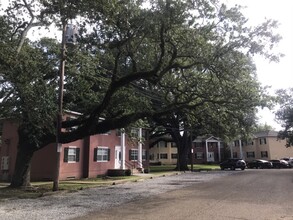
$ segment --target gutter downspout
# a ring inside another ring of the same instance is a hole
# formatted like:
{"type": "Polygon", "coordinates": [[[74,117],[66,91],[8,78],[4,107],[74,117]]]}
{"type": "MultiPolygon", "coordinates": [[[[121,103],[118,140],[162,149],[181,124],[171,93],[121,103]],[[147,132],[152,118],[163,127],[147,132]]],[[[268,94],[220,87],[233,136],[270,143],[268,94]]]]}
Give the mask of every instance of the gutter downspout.
{"type": "Polygon", "coordinates": [[[125,133],[123,130],[121,133],[121,167],[120,167],[123,171],[125,168],[125,133]]]}

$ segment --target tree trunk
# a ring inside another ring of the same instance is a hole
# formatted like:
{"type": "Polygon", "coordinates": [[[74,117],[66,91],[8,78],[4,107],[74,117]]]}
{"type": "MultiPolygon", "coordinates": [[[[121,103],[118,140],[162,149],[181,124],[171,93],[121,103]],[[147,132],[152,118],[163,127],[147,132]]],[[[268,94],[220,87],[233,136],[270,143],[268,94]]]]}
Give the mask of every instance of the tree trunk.
{"type": "Polygon", "coordinates": [[[30,168],[31,162],[33,155],[34,151],[28,150],[24,145],[20,145],[19,143],[18,149],[15,166],[15,168],[10,186],[11,187],[16,188],[23,187],[27,187],[31,185],[30,182],[30,168]]]}
{"type": "Polygon", "coordinates": [[[188,149],[185,147],[180,147],[178,148],[179,152],[178,151],[179,160],[177,162],[177,168],[175,169],[182,171],[184,171],[189,170],[188,165],[188,149]]]}
{"type": "Polygon", "coordinates": [[[178,155],[177,164],[176,170],[184,171],[189,170],[188,165],[188,160],[189,162],[188,155],[190,147],[189,143],[188,138],[187,132],[184,132],[183,136],[177,139],[180,140],[177,144],[178,155]]]}

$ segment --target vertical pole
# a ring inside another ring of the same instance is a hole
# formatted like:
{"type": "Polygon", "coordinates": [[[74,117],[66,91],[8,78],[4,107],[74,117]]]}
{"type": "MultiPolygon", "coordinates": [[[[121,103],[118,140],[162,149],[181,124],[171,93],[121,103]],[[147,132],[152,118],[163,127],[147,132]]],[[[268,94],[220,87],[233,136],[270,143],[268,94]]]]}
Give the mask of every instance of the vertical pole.
{"type": "Polygon", "coordinates": [[[124,170],[125,168],[125,134],[124,129],[121,133],[121,169],[124,170]]]}
{"type": "Polygon", "coordinates": [[[62,32],[61,53],[60,61],[59,78],[59,83],[58,104],[57,124],[56,129],[56,146],[57,150],[56,159],[56,167],[54,179],[53,184],[53,191],[58,191],[59,189],[59,183],[60,163],[61,153],[62,149],[62,145],[60,142],[60,137],[62,125],[63,105],[63,101],[64,81],[65,64],[66,48],[65,40],[66,34],[66,21],[64,18],[62,21],[62,32]]]}
{"type": "Polygon", "coordinates": [[[208,151],[209,153],[208,148],[208,143],[206,139],[205,143],[206,141],[206,147],[205,145],[206,149],[206,158],[207,162],[209,162],[208,157],[208,151]]]}
{"type": "Polygon", "coordinates": [[[191,171],[193,172],[194,157],[194,151],[192,139],[192,132],[190,132],[190,137],[191,151],[191,171]]]}
{"type": "Polygon", "coordinates": [[[239,143],[240,153],[240,159],[243,159],[243,152],[242,147],[242,143],[241,139],[239,139],[239,143]]]}
{"type": "Polygon", "coordinates": [[[221,162],[221,152],[220,145],[220,141],[217,142],[218,148],[218,153],[219,157],[217,158],[219,158],[219,162],[221,162]]]}

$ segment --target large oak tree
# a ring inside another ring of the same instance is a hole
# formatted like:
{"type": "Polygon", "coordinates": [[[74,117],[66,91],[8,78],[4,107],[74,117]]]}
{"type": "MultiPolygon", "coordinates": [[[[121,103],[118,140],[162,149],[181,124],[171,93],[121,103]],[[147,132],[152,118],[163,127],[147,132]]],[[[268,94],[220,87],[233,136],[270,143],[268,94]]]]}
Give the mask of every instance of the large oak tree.
{"type": "Polygon", "coordinates": [[[116,0],[111,1],[97,0],[93,1],[49,0],[13,0],[0,21],[2,30],[0,42],[1,117],[17,119],[19,124],[18,132],[19,136],[17,159],[11,187],[29,186],[29,172],[30,162],[34,152],[56,141],[56,128],[58,77],[60,61],[60,43],[53,39],[43,39],[34,42],[27,38],[28,31],[35,27],[52,25],[60,29],[72,20],[77,21],[80,29],[79,43],[76,47],[67,48],[66,57],[64,101],[64,108],[82,113],[79,118],[61,123],[63,128],[76,127],[76,129],[60,134],[60,142],[67,143],[94,134],[103,133],[112,129],[125,127],[136,120],[143,118],[157,119],[174,112],[194,106],[202,99],[217,99],[216,97],[234,89],[236,93],[243,93],[242,89],[237,87],[246,85],[246,79],[237,76],[248,72],[234,72],[228,68],[236,66],[235,71],[242,71],[246,66],[251,67],[246,58],[258,53],[270,59],[278,59],[269,52],[279,37],[271,33],[276,23],[269,20],[254,28],[246,26],[246,19],[239,11],[238,7],[230,9],[215,0],[186,0],[182,1],[164,0],[145,1],[141,0],[120,1],[116,0]],[[214,80],[222,85],[219,93],[208,91],[198,97],[191,88],[196,85],[207,84],[206,79],[213,85],[214,80]],[[154,93],[154,91],[166,90],[166,83],[171,76],[170,93],[154,93]],[[188,89],[189,93],[180,93],[180,83],[190,83],[188,89]],[[178,72],[188,73],[188,79],[184,79],[178,72]],[[232,81],[235,73],[235,85],[232,81]],[[241,85],[237,80],[244,80],[241,85]]]}
{"type": "Polygon", "coordinates": [[[205,68],[204,73],[200,72],[196,73],[196,70],[188,70],[190,73],[180,73],[171,81],[169,75],[165,77],[169,78],[166,81],[162,80],[159,93],[166,94],[163,98],[170,96],[172,97],[171,102],[175,99],[185,101],[184,97],[190,98],[189,105],[184,108],[178,109],[168,114],[153,118],[155,128],[153,134],[154,137],[162,136],[169,134],[176,143],[178,150],[178,160],[177,169],[182,170],[188,170],[188,157],[191,147],[191,140],[198,136],[212,134],[219,137],[227,142],[241,134],[246,133],[251,129],[256,122],[255,113],[256,115],[256,107],[264,105],[266,96],[255,76],[255,67],[247,57],[240,53],[236,53],[232,50],[227,52],[221,57],[220,61],[214,61],[214,67],[212,71],[205,68]],[[221,65],[223,59],[226,65],[221,65]],[[224,56],[228,57],[226,60],[224,56]]]}

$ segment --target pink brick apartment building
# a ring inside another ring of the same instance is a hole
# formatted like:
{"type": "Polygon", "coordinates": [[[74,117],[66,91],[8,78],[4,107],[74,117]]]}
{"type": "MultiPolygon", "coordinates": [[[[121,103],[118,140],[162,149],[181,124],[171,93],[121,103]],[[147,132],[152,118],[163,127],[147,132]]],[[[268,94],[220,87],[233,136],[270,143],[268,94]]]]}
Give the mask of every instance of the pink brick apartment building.
{"type": "MultiPolygon", "coordinates": [[[[137,133],[145,137],[145,141],[141,142],[130,140],[127,135],[113,130],[107,133],[90,136],[67,144],[62,144],[62,148],[60,160],[60,167],[59,180],[87,178],[94,178],[100,175],[106,175],[109,169],[129,169],[133,170],[138,169],[142,170],[148,168],[148,161],[147,157],[148,151],[148,146],[147,135],[145,131],[141,129],[134,129],[137,133]]],[[[11,120],[5,120],[1,122],[0,131],[0,154],[1,162],[0,179],[9,181],[13,175],[16,158],[18,140],[17,127],[17,123],[11,120]]],[[[56,168],[56,144],[53,143],[34,153],[32,161],[31,168],[31,180],[52,180],[54,176],[54,172],[56,168]]]]}

